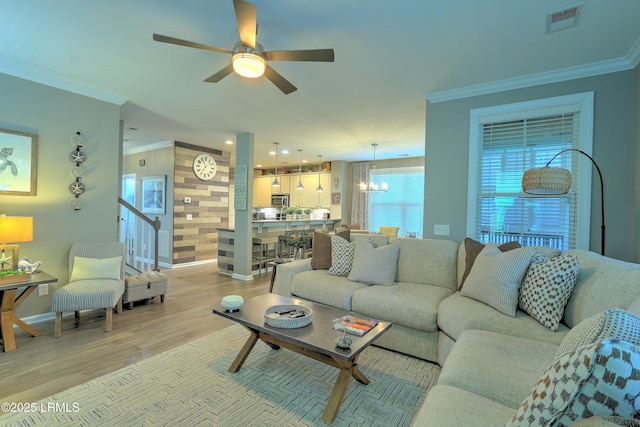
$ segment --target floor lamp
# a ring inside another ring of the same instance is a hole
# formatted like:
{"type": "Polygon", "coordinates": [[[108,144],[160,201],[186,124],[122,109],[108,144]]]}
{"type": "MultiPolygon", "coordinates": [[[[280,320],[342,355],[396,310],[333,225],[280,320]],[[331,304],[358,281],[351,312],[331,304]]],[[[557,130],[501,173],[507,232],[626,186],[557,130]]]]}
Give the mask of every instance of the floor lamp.
{"type": "Polygon", "coordinates": [[[602,174],[598,165],[590,155],[579,149],[570,148],[561,151],[551,158],[543,168],[533,168],[526,171],[522,178],[522,187],[524,192],[528,194],[548,196],[566,194],[570,189],[572,180],[571,174],[567,169],[555,167],[549,167],[549,165],[557,156],[568,151],[575,151],[581,153],[591,160],[597,171],[599,176],[601,187],[601,202],[602,200],[601,213],[602,222],[601,225],[601,254],[605,256],[605,226],[604,203],[604,190],[602,174]]]}

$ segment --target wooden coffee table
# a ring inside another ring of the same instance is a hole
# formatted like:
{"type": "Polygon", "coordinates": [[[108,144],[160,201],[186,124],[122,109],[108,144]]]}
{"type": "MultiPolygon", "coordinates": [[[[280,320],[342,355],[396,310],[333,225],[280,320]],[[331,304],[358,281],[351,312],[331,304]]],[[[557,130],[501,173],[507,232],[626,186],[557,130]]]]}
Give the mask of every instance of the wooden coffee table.
{"type": "Polygon", "coordinates": [[[349,313],[347,311],[305,301],[269,293],[246,300],[240,311],[231,313],[225,311],[222,306],[218,306],[212,311],[215,314],[237,322],[249,330],[250,336],[229,368],[229,372],[235,373],[240,369],[259,339],[276,350],[282,347],[340,369],[339,374],[322,417],[325,422],[330,423],[335,419],[350,381],[352,377],[362,384],[368,384],[369,380],[359,369],[357,359],[364,350],[392,326],[391,322],[379,321],[377,326],[361,337],[348,334],[352,341],[350,349],[344,350],[336,347],[335,340],[344,333],[333,329],[333,320],[349,313]],[[272,327],[264,323],[264,313],[268,307],[283,304],[300,304],[310,308],[313,312],[313,319],[311,324],[305,327],[292,329],[272,327]]]}

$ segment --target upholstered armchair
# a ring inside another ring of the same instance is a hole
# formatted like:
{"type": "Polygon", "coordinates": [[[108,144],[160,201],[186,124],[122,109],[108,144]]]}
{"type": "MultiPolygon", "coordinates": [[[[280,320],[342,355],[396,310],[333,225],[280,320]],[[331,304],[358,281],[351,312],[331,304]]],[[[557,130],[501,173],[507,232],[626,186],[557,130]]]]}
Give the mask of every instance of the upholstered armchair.
{"type": "Polygon", "coordinates": [[[380,234],[385,236],[392,237],[397,237],[398,231],[399,231],[399,227],[395,226],[380,226],[379,229],[380,234]]]}
{"type": "Polygon", "coordinates": [[[55,313],[55,337],[60,337],[62,328],[62,312],[75,311],[76,320],[79,320],[79,310],[89,310],[106,309],[106,332],[111,331],[114,306],[119,314],[122,310],[122,296],[125,290],[124,269],[126,250],[124,243],[114,242],[105,243],[76,243],[72,245],[69,258],[69,283],[51,293],[51,311],[55,313]]]}

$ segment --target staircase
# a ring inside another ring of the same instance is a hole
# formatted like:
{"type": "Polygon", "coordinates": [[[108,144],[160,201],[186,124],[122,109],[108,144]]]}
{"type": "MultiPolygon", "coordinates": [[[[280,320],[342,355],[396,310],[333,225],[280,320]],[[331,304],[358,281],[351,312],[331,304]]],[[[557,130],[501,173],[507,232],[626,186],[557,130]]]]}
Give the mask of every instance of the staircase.
{"type": "Polygon", "coordinates": [[[123,297],[123,304],[128,304],[128,308],[132,310],[134,302],[159,296],[162,303],[167,292],[167,276],[160,272],[158,265],[158,233],[161,227],[161,223],[157,215],[153,221],[119,196],[118,201],[121,207],[121,215],[119,219],[120,228],[119,233],[121,242],[125,243],[127,250],[125,289],[123,297]]]}

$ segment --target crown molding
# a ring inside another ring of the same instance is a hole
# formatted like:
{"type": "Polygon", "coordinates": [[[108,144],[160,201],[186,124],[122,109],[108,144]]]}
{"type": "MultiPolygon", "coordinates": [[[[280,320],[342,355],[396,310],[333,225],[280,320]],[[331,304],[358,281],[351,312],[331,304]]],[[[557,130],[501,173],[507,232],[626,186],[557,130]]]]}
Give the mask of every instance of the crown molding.
{"type": "Polygon", "coordinates": [[[128,155],[146,152],[155,150],[174,146],[174,140],[166,140],[168,141],[163,141],[146,145],[134,147],[127,149],[123,150],[123,155],[128,155]]]}
{"type": "Polygon", "coordinates": [[[0,61],[0,72],[9,75],[63,90],[120,106],[127,102],[127,98],[93,88],[88,87],[62,79],[50,76],[25,68],[4,62],[0,61]]]}
{"type": "Polygon", "coordinates": [[[629,60],[633,67],[634,69],[640,62],[640,39],[638,39],[634,45],[632,47],[629,52],[628,56],[629,60]]]}
{"type": "MultiPolygon", "coordinates": [[[[554,83],[622,71],[628,70],[635,67],[634,63],[628,58],[624,57],[613,60],[605,61],[547,72],[532,74],[511,79],[464,87],[456,89],[427,93],[425,96],[429,102],[436,103],[512,90],[546,84],[554,83]]],[[[640,39],[631,51],[636,55],[635,64],[637,65],[640,55],[640,39]]]]}

